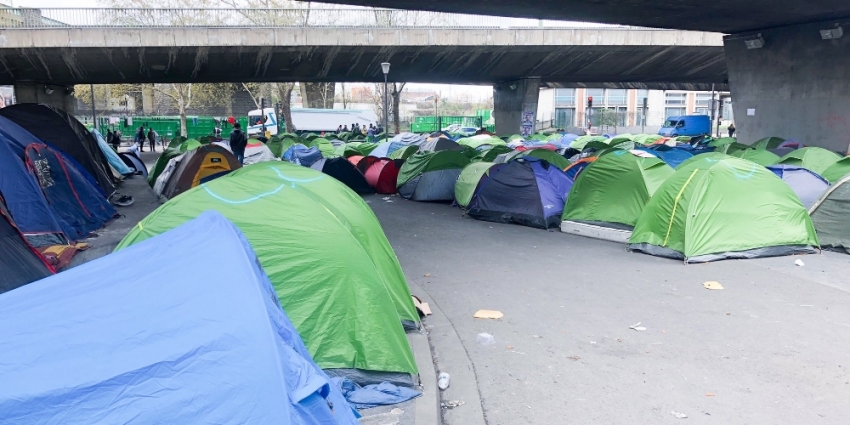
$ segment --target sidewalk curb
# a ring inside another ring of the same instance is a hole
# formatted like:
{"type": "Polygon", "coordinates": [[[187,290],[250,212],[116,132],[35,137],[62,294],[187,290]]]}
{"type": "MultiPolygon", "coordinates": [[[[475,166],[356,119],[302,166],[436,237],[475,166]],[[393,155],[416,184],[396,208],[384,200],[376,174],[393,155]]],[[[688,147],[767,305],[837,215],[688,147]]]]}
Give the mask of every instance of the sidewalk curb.
{"type": "MultiPolygon", "coordinates": [[[[411,293],[429,304],[433,314],[427,317],[424,322],[428,336],[433,366],[430,378],[424,375],[422,369],[425,364],[420,358],[415,347],[414,352],[425,389],[431,389],[429,396],[436,398],[437,421],[426,422],[424,417],[420,420],[420,404],[423,416],[430,408],[430,403],[417,403],[416,425],[429,424],[464,425],[486,425],[485,421],[475,371],[466,351],[452,324],[436,303],[424,289],[409,279],[411,293]],[[436,387],[436,373],[441,370],[447,372],[451,375],[450,387],[441,392],[436,387]],[[461,400],[466,403],[454,409],[444,410],[439,408],[440,401],[461,400]]],[[[423,397],[427,396],[423,391],[423,397]]]]}

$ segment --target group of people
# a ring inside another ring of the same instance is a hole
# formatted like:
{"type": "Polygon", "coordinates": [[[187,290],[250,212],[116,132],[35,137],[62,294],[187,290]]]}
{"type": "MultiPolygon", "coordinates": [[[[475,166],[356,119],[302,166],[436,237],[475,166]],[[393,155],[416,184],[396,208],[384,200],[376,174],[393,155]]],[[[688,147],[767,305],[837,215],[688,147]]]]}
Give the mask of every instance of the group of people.
{"type": "Polygon", "coordinates": [[[350,132],[368,136],[372,137],[383,133],[383,129],[380,125],[376,126],[370,123],[368,127],[362,126],[357,123],[352,123],[350,131],[347,125],[344,126],[340,125],[337,130],[337,133],[350,132]]]}
{"type": "MultiPolygon", "coordinates": [[[[155,146],[156,142],[159,137],[158,133],[151,127],[149,127],[146,133],[144,126],[140,126],[135,134],[133,143],[138,146],[140,152],[144,152],[144,143],[147,141],[152,152],[156,152],[155,146]]],[[[117,129],[115,131],[108,129],[106,137],[106,141],[116,150],[118,149],[121,143],[122,137],[121,131],[117,129]]]]}

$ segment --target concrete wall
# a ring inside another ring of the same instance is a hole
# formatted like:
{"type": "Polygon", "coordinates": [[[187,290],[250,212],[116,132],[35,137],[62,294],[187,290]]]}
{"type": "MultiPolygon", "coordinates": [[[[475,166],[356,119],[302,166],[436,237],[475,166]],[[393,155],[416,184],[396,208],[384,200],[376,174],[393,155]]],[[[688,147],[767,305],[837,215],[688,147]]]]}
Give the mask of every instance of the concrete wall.
{"type": "MultiPolygon", "coordinates": [[[[818,30],[834,28],[835,21],[808,24],[763,31],[764,48],[747,50],[743,35],[732,35],[725,38],[725,49],[738,138],[742,143],[751,143],[763,137],[772,136],[798,139],[808,144],[846,153],[850,142],[850,58],[850,33],[837,40],[822,40],[818,30]]],[[[850,32],[850,25],[844,30],[850,32]]]]}

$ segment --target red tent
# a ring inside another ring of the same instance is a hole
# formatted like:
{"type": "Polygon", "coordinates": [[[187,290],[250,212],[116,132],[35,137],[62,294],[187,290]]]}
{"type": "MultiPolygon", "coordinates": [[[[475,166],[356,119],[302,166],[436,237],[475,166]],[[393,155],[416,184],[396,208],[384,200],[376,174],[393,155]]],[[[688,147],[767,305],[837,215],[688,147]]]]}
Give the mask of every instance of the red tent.
{"type": "Polygon", "coordinates": [[[379,193],[384,194],[393,194],[397,193],[397,179],[400,169],[404,163],[404,160],[394,160],[383,158],[377,160],[371,164],[364,174],[368,183],[379,193]]]}

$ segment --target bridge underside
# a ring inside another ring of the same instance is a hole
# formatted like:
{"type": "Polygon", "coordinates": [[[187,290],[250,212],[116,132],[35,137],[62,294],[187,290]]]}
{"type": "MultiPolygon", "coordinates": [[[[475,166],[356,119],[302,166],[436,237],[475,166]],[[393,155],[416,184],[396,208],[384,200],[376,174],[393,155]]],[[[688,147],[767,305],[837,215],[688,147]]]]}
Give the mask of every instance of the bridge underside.
{"type": "Polygon", "coordinates": [[[0,85],[24,81],[58,85],[119,83],[256,82],[280,81],[321,82],[383,82],[380,62],[391,61],[390,80],[406,82],[488,84],[533,76],[540,77],[541,84],[556,87],[596,86],[671,89],[710,89],[712,83],[724,88],[727,78],[723,47],[671,46],[369,46],[269,47],[220,46],[212,47],[8,48],[0,49],[0,85]]]}
{"type": "Polygon", "coordinates": [[[539,0],[530,3],[510,0],[434,0],[424,2],[420,0],[325,0],[325,3],[462,13],[556,20],[565,20],[690,30],[736,33],[823,20],[838,19],[850,17],[850,3],[846,0],[758,0],[736,1],[671,0],[539,0]]]}

